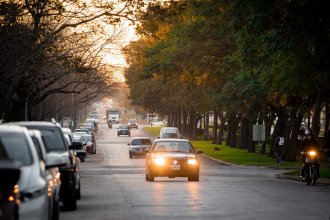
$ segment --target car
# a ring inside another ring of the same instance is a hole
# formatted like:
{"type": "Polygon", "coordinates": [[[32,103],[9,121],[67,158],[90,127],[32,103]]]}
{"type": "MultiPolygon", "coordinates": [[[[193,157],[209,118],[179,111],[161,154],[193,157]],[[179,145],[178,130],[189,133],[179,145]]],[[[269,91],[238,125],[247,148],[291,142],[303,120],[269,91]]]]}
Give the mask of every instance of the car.
{"type": "Polygon", "coordinates": [[[84,147],[85,145],[86,153],[95,154],[96,154],[96,143],[97,142],[93,141],[92,135],[85,134],[81,135],[82,143],[84,147]]]}
{"type": "Polygon", "coordinates": [[[79,158],[80,162],[84,162],[87,156],[86,153],[86,151],[82,144],[81,135],[83,134],[87,134],[84,132],[80,132],[72,133],[70,128],[62,128],[64,135],[69,146],[71,145],[75,145],[73,152],[74,152],[75,156],[79,158]]]}
{"type": "Polygon", "coordinates": [[[199,174],[200,164],[198,154],[204,153],[200,150],[196,151],[189,140],[183,139],[156,139],[153,144],[146,156],[145,164],[146,170],[146,181],[154,181],[154,177],[167,177],[171,178],[180,177],[188,177],[188,181],[199,181],[199,174]]]}
{"type": "Polygon", "coordinates": [[[132,119],[131,118],[128,122],[128,125],[130,129],[134,128],[138,129],[138,125],[136,120],[132,119]]]}
{"type": "Polygon", "coordinates": [[[145,156],[149,150],[152,144],[152,142],[150,138],[146,137],[136,137],[132,139],[130,143],[128,143],[129,147],[129,158],[131,158],[134,156],[145,156]]]}
{"type": "Polygon", "coordinates": [[[130,130],[128,125],[120,125],[117,129],[117,136],[123,135],[127,135],[130,136],[130,130]]]}
{"type": "Polygon", "coordinates": [[[162,127],[160,131],[159,139],[160,138],[171,138],[180,139],[181,137],[179,130],[177,127],[162,127]]]}
{"type": "Polygon", "coordinates": [[[47,168],[60,166],[64,162],[58,158],[54,158],[54,160],[47,160],[45,164],[39,160],[36,148],[28,130],[24,127],[12,125],[0,125],[0,141],[1,155],[10,160],[17,162],[20,169],[20,175],[18,183],[20,194],[20,203],[18,212],[19,216],[19,219],[29,219],[42,220],[49,219],[49,212],[50,208],[48,192],[47,172],[47,168]]]}
{"type": "MultiPolygon", "coordinates": [[[[20,202],[20,193],[19,189],[18,182],[20,175],[20,171],[19,164],[11,160],[1,157],[0,160],[0,175],[1,179],[0,184],[0,219],[11,220],[17,220],[19,215],[18,211],[20,202]]],[[[1,152],[5,151],[0,150],[1,152]]]]}
{"type": "Polygon", "coordinates": [[[80,178],[79,159],[74,155],[75,145],[69,146],[66,140],[62,130],[59,124],[57,123],[42,121],[25,121],[23,122],[13,122],[7,123],[16,125],[23,126],[29,129],[35,129],[41,131],[42,135],[44,138],[49,152],[52,152],[57,155],[57,157],[65,159],[65,165],[59,168],[60,172],[61,183],[60,194],[60,198],[63,204],[65,210],[77,210],[77,201],[80,197],[80,178]]]}
{"type": "MultiPolygon", "coordinates": [[[[44,175],[46,179],[48,187],[47,186],[48,191],[49,201],[49,219],[54,220],[59,220],[60,202],[59,195],[61,183],[60,176],[60,172],[58,167],[46,167],[44,175]]],[[[47,161],[51,160],[55,160],[58,158],[57,155],[47,149],[47,146],[44,137],[42,137],[42,133],[38,130],[29,130],[29,133],[34,143],[38,156],[39,160],[41,164],[47,164],[47,161]]],[[[62,165],[65,165],[65,160],[61,157],[62,161],[62,165]]]]}

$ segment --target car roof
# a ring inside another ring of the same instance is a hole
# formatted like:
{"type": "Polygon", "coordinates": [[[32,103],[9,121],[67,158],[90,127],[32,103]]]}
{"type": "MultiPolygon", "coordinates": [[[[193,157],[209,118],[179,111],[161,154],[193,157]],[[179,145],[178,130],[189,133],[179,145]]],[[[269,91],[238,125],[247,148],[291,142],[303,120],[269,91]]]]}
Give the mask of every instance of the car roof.
{"type": "Polygon", "coordinates": [[[135,137],[133,138],[132,139],[132,140],[139,139],[152,139],[148,137],[135,137]]]}
{"type": "Polygon", "coordinates": [[[28,125],[35,126],[41,126],[50,127],[48,126],[54,127],[58,127],[60,126],[56,124],[51,122],[43,121],[21,121],[17,122],[13,122],[5,123],[6,124],[18,125],[23,126],[30,126],[28,125]]]}
{"type": "Polygon", "coordinates": [[[165,138],[161,138],[159,139],[155,139],[154,143],[159,142],[191,142],[187,139],[171,139],[165,138]]]}
{"type": "Polygon", "coordinates": [[[1,124],[0,127],[0,132],[5,133],[21,133],[25,131],[26,131],[28,130],[24,127],[18,125],[10,124],[1,124]]]}

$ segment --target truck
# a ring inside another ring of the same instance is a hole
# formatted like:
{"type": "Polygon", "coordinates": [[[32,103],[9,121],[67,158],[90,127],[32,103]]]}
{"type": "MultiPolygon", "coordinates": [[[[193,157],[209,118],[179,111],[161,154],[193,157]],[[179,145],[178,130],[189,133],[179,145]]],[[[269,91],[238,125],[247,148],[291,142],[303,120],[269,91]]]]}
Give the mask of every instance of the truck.
{"type": "Polygon", "coordinates": [[[118,108],[110,108],[106,110],[106,113],[107,123],[110,119],[112,123],[120,123],[120,109],[118,108]]]}

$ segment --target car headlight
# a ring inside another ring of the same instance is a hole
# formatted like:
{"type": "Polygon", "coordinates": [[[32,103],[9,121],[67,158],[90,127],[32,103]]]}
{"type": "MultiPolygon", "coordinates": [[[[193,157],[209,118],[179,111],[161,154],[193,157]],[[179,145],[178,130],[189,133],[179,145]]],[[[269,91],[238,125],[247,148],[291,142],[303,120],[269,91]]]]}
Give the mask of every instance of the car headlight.
{"type": "Polygon", "coordinates": [[[154,159],[154,163],[160,166],[165,164],[165,159],[160,157],[154,159]]]}
{"type": "Polygon", "coordinates": [[[188,164],[193,165],[197,164],[198,163],[196,159],[192,158],[190,159],[188,159],[188,164]]]}
{"type": "Polygon", "coordinates": [[[310,151],[307,153],[311,156],[316,156],[316,152],[314,151],[310,151]]]}

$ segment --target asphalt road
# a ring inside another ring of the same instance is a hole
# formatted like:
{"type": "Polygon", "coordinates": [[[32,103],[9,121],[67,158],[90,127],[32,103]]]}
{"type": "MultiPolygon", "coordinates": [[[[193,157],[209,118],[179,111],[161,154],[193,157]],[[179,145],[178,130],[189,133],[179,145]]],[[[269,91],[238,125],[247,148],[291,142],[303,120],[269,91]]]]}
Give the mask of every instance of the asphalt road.
{"type": "Polygon", "coordinates": [[[231,219],[235,220],[264,219],[311,219],[330,220],[330,187],[326,185],[308,186],[301,182],[275,178],[274,176],[285,171],[280,170],[270,170],[259,167],[225,166],[206,158],[202,158],[200,178],[200,182],[188,182],[186,178],[179,178],[171,179],[163,177],[156,177],[154,182],[145,182],[144,158],[129,158],[127,144],[133,136],[147,136],[141,129],[132,130],[131,137],[123,136],[117,137],[115,124],[113,129],[107,128],[106,124],[100,124],[97,136],[97,155],[88,155],[85,162],[81,164],[81,178],[82,196],[78,203],[78,210],[71,212],[61,212],[60,220],[77,220],[142,219],[231,219]]]}

